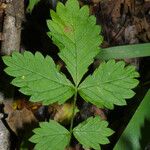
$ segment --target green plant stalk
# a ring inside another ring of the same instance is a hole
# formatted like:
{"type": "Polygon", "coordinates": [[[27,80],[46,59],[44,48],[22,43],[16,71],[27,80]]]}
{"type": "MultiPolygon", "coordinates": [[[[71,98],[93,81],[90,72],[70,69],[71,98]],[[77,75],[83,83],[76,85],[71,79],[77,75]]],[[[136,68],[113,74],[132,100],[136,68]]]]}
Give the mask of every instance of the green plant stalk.
{"type": "Polygon", "coordinates": [[[150,56],[150,43],[146,43],[144,44],[140,44],[128,45],[118,46],[106,48],[102,49],[100,53],[96,56],[96,59],[106,60],[113,59],[121,59],[130,58],[145,57],[150,56]]]}
{"type": "Polygon", "coordinates": [[[73,130],[73,126],[75,114],[76,103],[77,99],[77,88],[76,86],[75,91],[73,102],[73,111],[70,125],[70,134],[72,135],[73,130]]]}

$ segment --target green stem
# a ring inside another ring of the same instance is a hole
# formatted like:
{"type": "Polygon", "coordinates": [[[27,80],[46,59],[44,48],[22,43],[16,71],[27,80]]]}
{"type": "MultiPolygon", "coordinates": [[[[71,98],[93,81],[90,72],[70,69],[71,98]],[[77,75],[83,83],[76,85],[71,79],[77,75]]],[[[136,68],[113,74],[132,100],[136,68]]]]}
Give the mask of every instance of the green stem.
{"type": "Polygon", "coordinates": [[[76,103],[77,99],[77,89],[76,87],[75,92],[73,103],[73,111],[71,120],[70,129],[70,134],[72,135],[73,130],[73,126],[75,114],[76,103]]]}

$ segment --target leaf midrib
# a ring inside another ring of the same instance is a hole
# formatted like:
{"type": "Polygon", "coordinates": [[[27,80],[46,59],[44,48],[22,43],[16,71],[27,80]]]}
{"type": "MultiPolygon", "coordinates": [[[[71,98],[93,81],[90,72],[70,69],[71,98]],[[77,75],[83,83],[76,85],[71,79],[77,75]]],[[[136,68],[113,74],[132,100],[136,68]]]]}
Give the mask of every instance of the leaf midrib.
{"type": "MultiPolygon", "coordinates": [[[[34,73],[40,75],[38,76],[42,76],[44,78],[49,80],[58,84],[61,84],[72,88],[72,85],[70,85],[62,83],[59,82],[51,79],[38,72],[36,72],[26,68],[15,63],[13,63],[15,66],[19,67],[30,72],[34,74],[34,73]]],[[[13,62],[9,61],[11,63],[13,62]]]]}
{"type": "MultiPolygon", "coordinates": [[[[87,86],[83,86],[84,87],[80,86],[82,87],[78,89],[82,90],[80,89],[85,89],[91,87],[100,87],[100,85],[109,83],[122,80],[128,78],[126,75],[125,77],[117,79],[107,81],[99,83],[93,85],[87,86]]],[[[82,83],[80,84],[82,85],[82,83]]],[[[86,82],[86,79],[85,80],[86,82]]],[[[84,82],[84,81],[83,80],[83,82],[84,82]]]]}

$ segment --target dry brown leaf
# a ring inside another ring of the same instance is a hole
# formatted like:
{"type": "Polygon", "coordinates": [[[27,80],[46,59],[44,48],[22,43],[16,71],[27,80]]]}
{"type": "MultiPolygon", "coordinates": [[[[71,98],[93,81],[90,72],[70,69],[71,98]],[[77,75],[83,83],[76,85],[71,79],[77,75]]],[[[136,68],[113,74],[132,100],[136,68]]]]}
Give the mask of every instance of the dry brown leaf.
{"type": "Polygon", "coordinates": [[[9,126],[12,130],[13,131],[17,134],[19,134],[16,132],[20,129],[24,129],[23,128],[25,124],[30,124],[34,122],[34,123],[37,122],[38,122],[33,113],[33,112],[25,107],[19,110],[15,109],[14,109],[13,105],[13,101],[11,100],[6,100],[8,101],[4,101],[4,112],[9,115],[8,116],[6,119],[7,122],[9,126]]]}
{"type": "MultiPolygon", "coordinates": [[[[71,103],[65,103],[65,104],[57,106],[57,110],[55,116],[54,115],[54,120],[60,122],[64,124],[68,124],[70,122],[73,112],[73,104],[71,103]]],[[[76,107],[75,112],[76,114],[78,110],[78,109],[76,107]]]]}
{"type": "Polygon", "coordinates": [[[124,35],[125,39],[125,42],[128,43],[132,44],[139,43],[139,41],[137,37],[138,33],[137,29],[135,25],[130,25],[132,26],[127,26],[125,29],[124,35]]]}
{"type": "Polygon", "coordinates": [[[138,32],[142,32],[142,30],[148,30],[150,26],[150,25],[147,21],[145,17],[143,18],[134,17],[133,25],[134,24],[135,24],[137,28],[138,32]]]}
{"type": "Polygon", "coordinates": [[[106,114],[105,114],[103,109],[99,108],[97,108],[97,107],[93,105],[91,108],[91,112],[95,113],[93,114],[95,115],[99,115],[103,120],[107,120],[107,118],[106,114]]]}
{"type": "MultiPolygon", "coordinates": [[[[64,149],[67,150],[83,150],[83,149],[81,145],[79,144],[77,144],[73,147],[69,146],[71,147],[64,149]]],[[[92,150],[87,148],[85,149],[84,150],[92,150]]]]}
{"type": "Polygon", "coordinates": [[[113,10],[111,14],[113,23],[119,22],[118,21],[118,20],[121,16],[120,12],[122,0],[115,0],[114,5],[114,6],[113,10]]]}

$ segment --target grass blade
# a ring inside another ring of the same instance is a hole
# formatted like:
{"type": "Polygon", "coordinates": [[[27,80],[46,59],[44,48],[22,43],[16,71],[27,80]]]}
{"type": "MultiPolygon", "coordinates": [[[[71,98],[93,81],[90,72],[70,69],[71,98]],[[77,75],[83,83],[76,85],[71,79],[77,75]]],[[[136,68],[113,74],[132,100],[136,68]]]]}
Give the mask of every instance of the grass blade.
{"type": "Polygon", "coordinates": [[[135,113],[131,119],[123,133],[115,146],[113,150],[124,150],[122,149],[129,150],[140,150],[145,149],[146,145],[150,144],[149,142],[150,136],[149,132],[150,130],[150,88],[149,90],[141,103],[137,109],[135,113]]]}
{"type": "Polygon", "coordinates": [[[102,50],[96,57],[96,59],[106,60],[111,59],[121,59],[130,58],[143,57],[150,56],[150,43],[147,43],[143,44],[138,44],[130,45],[118,46],[107,48],[102,49],[102,50]]]}

